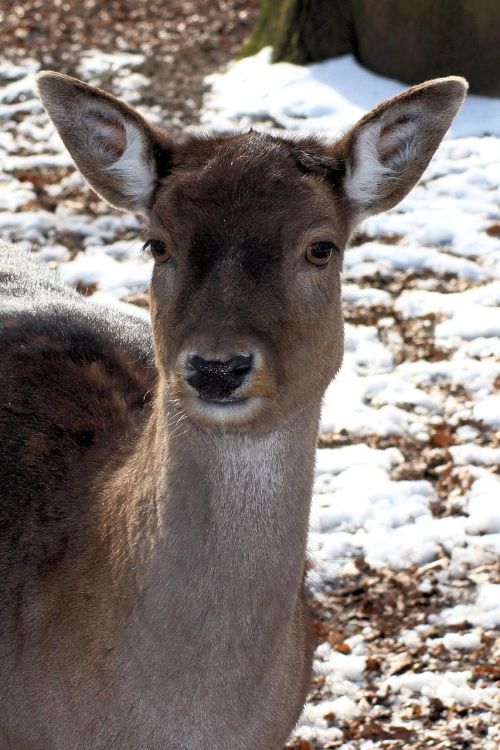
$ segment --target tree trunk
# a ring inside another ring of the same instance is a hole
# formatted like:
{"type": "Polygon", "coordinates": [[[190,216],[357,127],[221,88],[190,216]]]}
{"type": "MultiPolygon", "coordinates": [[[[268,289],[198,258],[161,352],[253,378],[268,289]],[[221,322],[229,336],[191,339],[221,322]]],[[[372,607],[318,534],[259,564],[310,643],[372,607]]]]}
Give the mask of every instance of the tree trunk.
{"type": "Polygon", "coordinates": [[[454,74],[464,76],[469,80],[472,93],[500,96],[500,0],[413,0],[412,4],[399,0],[262,0],[262,11],[258,28],[245,52],[250,53],[267,44],[273,45],[273,62],[284,61],[305,64],[349,53],[353,53],[360,63],[374,72],[412,84],[430,78],[454,74]]]}
{"type": "Polygon", "coordinates": [[[284,4],[283,0],[261,0],[260,7],[260,11],[256,26],[252,34],[243,47],[242,56],[247,56],[255,54],[264,47],[269,45],[273,46],[281,32],[280,26],[280,22],[284,4]]]}

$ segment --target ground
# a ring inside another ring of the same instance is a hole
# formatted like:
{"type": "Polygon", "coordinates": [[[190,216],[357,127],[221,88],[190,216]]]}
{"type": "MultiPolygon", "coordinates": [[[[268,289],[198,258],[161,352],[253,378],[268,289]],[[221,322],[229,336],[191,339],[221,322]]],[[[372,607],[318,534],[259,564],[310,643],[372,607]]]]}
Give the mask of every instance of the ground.
{"type": "MultiPolygon", "coordinates": [[[[366,221],[346,256],[344,275],[346,354],[343,369],[326,395],[319,441],[309,545],[315,567],[311,575],[315,624],[319,640],[313,688],[290,747],[353,750],[442,750],[495,750],[500,740],[500,572],[500,308],[500,102],[473,98],[412,195],[389,214],[366,221]]],[[[218,72],[236,54],[255,17],[257,3],[235,0],[228,2],[111,2],[99,9],[94,1],[31,2],[3,4],[0,13],[0,236],[19,244],[19,252],[36,252],[82,292],[118,305],[132,304],[138,314],[147,314],[150,259],[140,253],[140,222],[108,208],[82,183],[33,94],[33,74],[41,65],[74,74],[129,100],[150,118],[176,131],[199,124],[220,127],[255,125],[319,131],[332,136],[381,99],[398,92],[400,85],[365,73],[348,58],[307,69],[269,65],[266,52],[204,82],[205,75],[218,72]]]]}

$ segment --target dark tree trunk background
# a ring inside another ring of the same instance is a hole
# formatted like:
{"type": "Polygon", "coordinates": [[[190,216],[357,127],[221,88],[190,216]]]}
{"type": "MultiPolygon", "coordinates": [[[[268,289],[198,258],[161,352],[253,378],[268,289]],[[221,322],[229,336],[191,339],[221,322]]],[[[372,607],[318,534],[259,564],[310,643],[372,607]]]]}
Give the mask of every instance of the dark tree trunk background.
{"type": "Polygon", "coordinates": [[[412,84],[434,77],[456,74],[465,76],[469,81],[473,93],[500,96],[500,0],[356,0],[261,0],[261,14],[255,31],[244,50],[244,54],[251,54],[267,44],[273,45],[273,62],[284,61],[305,64],[352,52],[360,63],[374,72],[412,84]]]}

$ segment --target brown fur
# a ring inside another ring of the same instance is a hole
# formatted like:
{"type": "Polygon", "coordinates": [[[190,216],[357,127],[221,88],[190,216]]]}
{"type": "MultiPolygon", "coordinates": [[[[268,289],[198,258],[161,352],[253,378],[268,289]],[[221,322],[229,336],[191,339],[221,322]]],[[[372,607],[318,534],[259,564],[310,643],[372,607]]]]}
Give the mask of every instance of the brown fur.
{"type": "Polygon", "coordinates": [[[308,689],[313,649],[304,582],[305,550],[320,404],[325,388],[340,366],[343,350],[340,279],[343,252],[359,217],[395,204],[417,180],[460,104],[465,85],[453,78],[418,86],[377,109],[335,144],[324,144],[312,138],[294,140],[258,133],[188,137],[178,144],[113,97],[64,76],[45,72],[38,80],[43,101],[85,178],[112,204],[144,213],[148,238],[163,242],[172,259],[155,265],[151,286],[152,333],[146,324],[102,308],[66,289],[53,273],[5,248],[0,255],[0,415],[2,480],[0,558],[3,608],[0,617],[5,679],[1,687],[0,749],[32,750],[205,749],[281,749],[299,715],[308,689]],[[239,352],[252,352],[254,369],[236,392],[247,401],[237,408],[205,404],[186,380],[186,361],[190,351],[212,360],[227,360],[239,352]],[[320,267],[306,261],[306,246],[326,240],[336,246],[329,264],[320,267]],[[405,127],[409,117],[418,119],[418,128],[405,127]]]}

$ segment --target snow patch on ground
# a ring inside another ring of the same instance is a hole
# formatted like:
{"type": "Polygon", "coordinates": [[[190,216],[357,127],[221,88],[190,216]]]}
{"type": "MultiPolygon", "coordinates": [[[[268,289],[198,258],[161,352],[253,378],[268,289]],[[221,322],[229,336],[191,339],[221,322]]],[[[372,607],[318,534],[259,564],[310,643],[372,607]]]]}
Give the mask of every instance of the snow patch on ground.
{"type": "Polygon", "coordinates": [[[452,625],[468,624],[472,626],[485,628],[489,629],[500,628],[500,584],[492,584],[486,583],[478,586],[476,598],[474,602],[470,604],[459,604],[452,608],[443,610],[437,618],[447,625],[454,626],[452,625]]]}
{"type": "MultiPolygon", "coordinates": [[[[383,100],[396,95],[405,88],[405,84],[384,78],[365,69],[350,55],[303,67],[287,63],[271,64],[271,48],[267,47],[253,57],[243,59],[231,65],[226,73],[210,75],[207,80],[212,87],[207,97],[203,122],[216,128],[246,127],[256,119],[270,119],[286,129],[321,132],[330,135],[351,125],[368,110],[376,106],[383,100]]],[[[452,133],[456,138],[477,135],[500,135],[500,101],[488,97],[470,96],[452,128],[452,133]]]]}

